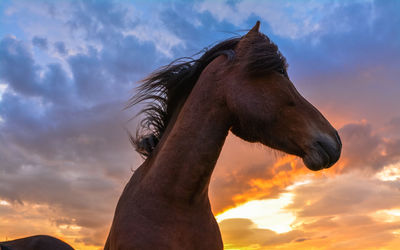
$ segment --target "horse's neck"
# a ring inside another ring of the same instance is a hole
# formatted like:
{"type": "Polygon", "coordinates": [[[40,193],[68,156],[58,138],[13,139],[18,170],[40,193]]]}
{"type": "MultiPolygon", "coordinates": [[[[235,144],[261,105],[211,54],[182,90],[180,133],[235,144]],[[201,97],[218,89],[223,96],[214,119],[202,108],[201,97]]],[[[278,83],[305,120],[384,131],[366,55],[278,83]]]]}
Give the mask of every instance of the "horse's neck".
{"type": "Polygon", "coordinates": [[[164,135],[154,155],[149,159],[151,164],[145,177],[142,181],[143,187],[148,187],[153,195],[161,195],[172,201],[193,203],[200,202],[204,202],[208,203],[208,186],[211,175],[223,145],[229,129],[229,116],[224,104],[219,95],[218,83],[212,79],[213,73],[202,75],[185,103],[176,120],[164,135]]]}

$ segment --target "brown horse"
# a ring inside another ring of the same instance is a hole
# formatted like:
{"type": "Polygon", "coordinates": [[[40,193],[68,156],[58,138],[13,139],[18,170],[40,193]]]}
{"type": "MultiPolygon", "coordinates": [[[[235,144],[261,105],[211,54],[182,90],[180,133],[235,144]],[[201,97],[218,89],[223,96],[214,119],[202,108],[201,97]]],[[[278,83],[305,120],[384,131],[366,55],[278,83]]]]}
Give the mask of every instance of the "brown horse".
{"type": "Polygon", "coordinates": [[[208,189],[210,178],[229,130],[246,141],[258,142],[275,149],[301,157],[308,168],[312,170],[318,170],[332,166],[339,158],[341,150],[341,143],[338,134],[321,113],[299,94],[288,77],[284,58],[269,38],[259,32],[259,21],[244,37],[227,40],[218,44],[206,52],[199,59],[186,62],[176,62],[167,66],[144,80],[139,92],[131,101],[129,107],[145,100],[149,104],[143,111],[146,116],[142,123],[142,129],[138,131],[136,138],[131,138],[139,153],[148,158],[135,172],[126,186],[119,200],[105,249],[194,249],[205,250],[222,249],[223,245],[218,225],[212,213],[208,195],[208,189]]]}
{"type": "Polygon", "coordinates": [[[42,235],[36,235],[38,236],[33,236],[19,239],[10,241],[2,242],[0,244],[0,249],[3,250],[73,250],[73,248],[66,243],[58,239],[54,238],[50,236],[42,235]]]}

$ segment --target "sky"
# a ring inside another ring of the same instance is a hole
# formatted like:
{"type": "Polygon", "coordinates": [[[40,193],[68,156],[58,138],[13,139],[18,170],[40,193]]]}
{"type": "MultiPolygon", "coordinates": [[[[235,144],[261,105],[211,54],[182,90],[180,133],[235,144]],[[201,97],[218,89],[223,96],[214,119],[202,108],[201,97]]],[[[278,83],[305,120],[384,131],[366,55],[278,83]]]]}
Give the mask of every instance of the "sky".
{"type": "Polygon", "coordinates": [[[194,55],[206,47],[233,36],[242,35],[260,19],[260,30],[276,43],[289,64],[288,73],[299,92],[322,112],[338,131],[343,141],[342,158],[332,168],[319,172],[310,172],[298,158],[274,151],[258,144],[251,144],[229,134],[213,175],[210,187],[210,197],[213,211],[219,223],[226,249],[398,249],[400,245],[400,101],[400,1],[393,0],[315,1],[259,1],[251,0],[203,1],[66,1],[17,1],[0,0],[0,241],[37,234],[48,234],[64,240],[77,249],[101,249],[105,241],[119,196],[128,179],[143,160],[131,147],[125,129],[135,131],[137,119],[131,120],[138,108],[123,109],[138,81],[153,71],[179,57],[194,55]]]}

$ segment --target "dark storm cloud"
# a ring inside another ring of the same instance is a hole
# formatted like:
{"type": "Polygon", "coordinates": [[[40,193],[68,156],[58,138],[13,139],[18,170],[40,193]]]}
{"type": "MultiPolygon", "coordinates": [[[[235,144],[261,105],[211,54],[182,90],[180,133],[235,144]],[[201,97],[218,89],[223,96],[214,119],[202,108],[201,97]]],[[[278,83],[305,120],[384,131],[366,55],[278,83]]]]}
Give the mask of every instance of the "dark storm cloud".
{"type": "Polygon", "coordinates": [[[48,43],[47,39],[42,37],[34,36],[32,39],[32,44],[37,47],[41,49],[46,50],[48,49],[48,43]]]}

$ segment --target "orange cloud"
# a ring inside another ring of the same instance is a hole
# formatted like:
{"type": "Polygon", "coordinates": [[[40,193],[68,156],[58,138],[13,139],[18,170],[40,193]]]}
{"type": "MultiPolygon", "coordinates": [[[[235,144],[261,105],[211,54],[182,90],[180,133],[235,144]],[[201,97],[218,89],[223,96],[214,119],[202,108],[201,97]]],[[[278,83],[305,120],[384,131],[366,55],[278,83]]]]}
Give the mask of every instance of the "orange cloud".
{"type": "Polygon", "coordinates": [[[228,137],[216,167],[210,187],[210,195],[214,212],[219,213],[225,210],[251,200],[275,197],[287,187],[307,175],[315,177],[333,176],[355,170],[362,169],[372,175],[387,165],[400,160],[400,153],[398,149],[400,144],[400,139],[388,139],[375,131],[366,120],[359,123],[348,123],[338,130],[343,142],[343,149],[341,158],[332,168],[317,172],[313,172],[307,169],[299,158],[274,151],[262,145],[248,143],[230,134],[228,137]]]}
{"type": "Polygon", "coordinates": [[[76,249],[89,250],[99,249],[104,243],[108,226],[108,224],[93,228],[86,228],[78,225],[75,220],[67,218],[63,218],[58,210],[48,205],[31,203],[25,202],[24,204],[1,202],[0,205],[0,241],[10,240],[34,235],[45,234],[54,236],[68,243],[76,249]]]}
{"type": "MultiPolygon", "coordinates": [[[[233,241],[236,231],[225,223],[221,228],[224,239],[229,245],[226,249],[241,249],[245,246],[257,249],[272,249],[276,246],[257,238],[266,235],[275,241],[280,242],[279,249],[308,249],[312,246],[316,249],[327,249],[339,246],[353,246],[362,242],[362,237],[354,234],[354,241],[348,242],[346,225],[357,222],[370,223],[365,232],[369,233],[371,240],[373,232],[379,234],[388,241],[384,244],[378,240],[368,244],[383,245],[389,249],[398,243],[397,236],[400,231],[397,227],[397,221],[382,222],[371,214],[380,209],[396,208],[397,204],[388,204],[387,200],[398,201],[398,196],[388,197],[386,192],[383,200],[372,200],[358,206],[370,208],[367,212],[354,213],[358,208],[340,200],[344,194],[353,194],[352,190],[358,191],[352,196],[353,200],[363,193],[359,186],[354,190],[349,180],[344,178],[355,171],[372,176],[386,165],[395,162],[399,159],[398,140],[385,138],[378,133],[366,122],[346,124],[340,131],[343,142],[343,152],[341,160],[331,168],[320,172],[312,172],[303,166],[301,159],[274,151],[262,145],[248,143],[230,134],[216,167],[210,187],[210,196],[214,212],[218,214],[228,209],[253,200],[276,198],[283,192],[293,193],[293,204],[286,209],[296,212],[296,222],[292,225],[294,233],[283,236],[274,232],[258,228],[250,221],[241,221],[243,228],[249,235],[244,241],[233,241]],[[329,180],[344,180],[336,185],[344,187],[342,192],[332,193],[325,193],[315,190],[337,190],[332,186],[323,186],[333,182],[329,180]],[[328,213],[334,209],[346,211],[351,208],[351,215],[332,215],[328,213]],[[286,189],[297,182],[307,179],[312,180],[310,184],[302,185],[291,190],[286,189]],[[373,225],[377,226],[383,233],[373,230],[373,225]],[[375,208],[373,204],[383,204],[375,208]]],[[[110,215],[94,222],[93,217],[93,206],[83,207],[85,209],[77,209],[72,206],[51,206],[44,202],[39,206],[35,206],[35,196],[22,197],[25,205],[19,205],[9,199],[0,204],[0,236],[2,240],[26,236],[37,233],[54,235],[64,240],[78,249],[90,249],[101,248],[105,240],[113,209],[103,204],[99,207],[103,215],[110,215]],[[70,216],[64,216],[66,208],[70,216]]],[[[377,188],[379,184],[364,180],[365,189],[377,188]]],[[[115,190],[108,195],[116,200],[115,190]]],[[[75,201],[75,196],[68,195],[68,200],[75,201]]],[[[42,186],[32,184],[32,190],[42,186]]],[[[63,185],[68,182],[57,181],[63,185]]],[[[19,175],[20,180],[25,175],[19,175]]],[[[361,230],[359,227],[351,230],[361,230]]],[[[376,196],[382,196],[381,192],[376,196]]]]}
{"type": "Polygon", "coordinates": [[[400,193],[396,181],[384,181],[354,172],[349,174],[345,174],[322,178],[318,176],[312,177],[308,183],[297,185],[292,190],[287,190],[293,197],[293,202],[283,210],[287,212],[291,212],[296,215],[296,219],[291,226],[293,230],[282,234],[257,227],[254,222],[247,219],[232,219],[219,222],[226,249],[353,249],[397,249],[400,244],[400,198],[400,193]]]}

